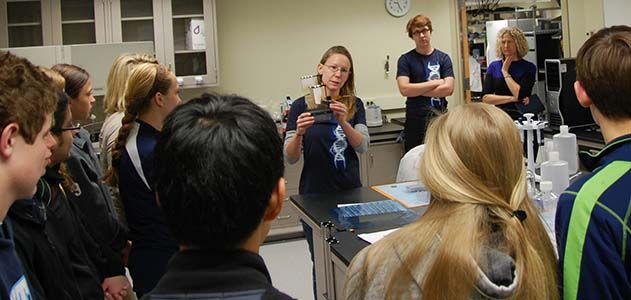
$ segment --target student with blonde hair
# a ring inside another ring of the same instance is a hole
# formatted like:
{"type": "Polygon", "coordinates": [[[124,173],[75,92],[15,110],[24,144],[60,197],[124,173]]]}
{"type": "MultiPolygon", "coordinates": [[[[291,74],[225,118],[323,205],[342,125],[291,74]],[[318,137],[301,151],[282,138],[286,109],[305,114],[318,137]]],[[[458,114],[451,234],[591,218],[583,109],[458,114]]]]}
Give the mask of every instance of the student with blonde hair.
{"type": "Polygon", "coordinates": [[[104,109],[107,116],[104,121],[99,136],[100,146],[102,150],[101,161],[104,169],[109,169],[111,162],[111,150],[115,142],[119,130],[122,125],[122,120],[125,110],[125,92],[130,71],[136,66],[142,63],[158,63],[155,57],[142,53],[125,53],[116,58],[111,67],[109,73],[107,80],[106,93],[104,97],[104,109]]]}
{"type": "MultiPolygon", "coordinates": [[[[125,112],[125,92],[129,75],[134,66],[144,63],[158,63],[154,56],[146,54],[126,53],[117,57],[110,69],[107,81],[107,89],[104,98],[104,110],[107,115],[104,121],[99,134],[99,140],[101,152],[100,158],[100,162],[104,170],[110,169],[111,163],[111,158],[112,150],[119,132],[125,112]]],[[[110,188],[111,198],[120,223],[127,227],[127,222],[126,217],[119,193],[117,188],[110,188]]]]}
{"type": "Polygon", "coordinates": [[[425,151],[421,163],[420,178],[432,195],[432,201],[424,215],[417,221],[402,228],[363,250],[354,258],[348,270],[345,289],[347,299],[558,299],[556,259],[552,244],[534,206],[527,196],[522,149],[518,131],[509,117],[496,107],[480,103],[459,106],[436,118],[427,131],[425,151]]]}
{"type": "Polygon", "coordinates": [[[105,181],[113,187],[118,187],[127,218],[130,238],[132,244],[128,264],[134,285],[134,290],[139,298],[153,288],[166,270],[167,263],[177,249],[177,244],[168,231],[162,212],[159,208],[152,183],[154,166],[153,158],[154,148],[159,136],[165,117],[182,101],[178,95],[179,89],[175,75],[162,65],[153,63],[143,63],[131,69],[125,94],[126,109],[115,145],[112,150],[112,165],[105,177],[105,181]]]}

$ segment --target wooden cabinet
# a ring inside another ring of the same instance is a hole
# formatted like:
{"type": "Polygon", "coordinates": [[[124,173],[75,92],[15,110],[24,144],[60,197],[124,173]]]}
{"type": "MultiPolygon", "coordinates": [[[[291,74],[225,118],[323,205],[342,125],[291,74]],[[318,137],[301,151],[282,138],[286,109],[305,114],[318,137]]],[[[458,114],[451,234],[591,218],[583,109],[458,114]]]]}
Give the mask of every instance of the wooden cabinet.
{"type": "MultiPolygon", "coordinates": [[[[183,88],[216,86],[219,82],[217,49],[215,0],[66,0],[0,0],[0,48],[8,48],[54,45],[97,44],[149,41],[154,43],[154,52],[157,59],[175,73],[178,78],[178,82],[183,88]]],[[[103,62],[109,64],[102,72],[107,72],[112,62],[103,62]]]]}

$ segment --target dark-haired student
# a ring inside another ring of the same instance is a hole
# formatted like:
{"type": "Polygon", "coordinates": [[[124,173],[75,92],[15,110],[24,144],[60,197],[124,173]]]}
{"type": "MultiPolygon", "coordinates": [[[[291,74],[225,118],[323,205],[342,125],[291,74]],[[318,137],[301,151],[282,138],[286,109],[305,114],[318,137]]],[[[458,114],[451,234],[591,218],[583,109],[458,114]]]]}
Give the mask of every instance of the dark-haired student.
{"type": "MultiPolygon", "coordinates": [[[[126,229],[119,221],[111,197],[109,189],[102,181],[103,173],[99,160],[90,140],[90,133],[84,128],[80,128],[74,135],[70,152],[70,157],[65,161],[70,175],[77,184],[75,193],[79,200],[76,204],[83,216],[84,221],[89,227],[90,234],[110,247],[113,251],[121,252],[127,244],[126,229]]],[[[59,73],[65,80],[64,90],[69,99],[68,105],[71,111],[73,124],[88,121],[91,115],[92,103],[96,101],[92,93],[92,78],[87,71],[78,66],[66,64],[58,64],[53,66],[52,70],[59,73]]]]}
{"type": "Polygon", "coordinates": [[[258,252],[269,231],[271,222],[275,219],[281,210],[285,193],[283,173],[284,169],[282,143],[274,123],[269,114],[247,99],[237,96],[204,95],[177,108],[166,119],[155,150],[154,184],[167,224],[180,249],[169,262],[168,269],[156,287],[144,299],[292,299],[273,287],[268,270],[258,252]]]}
{"type": "Polygon", "coordinates": [[[39,179],[34,199],[19,200],[11,208],[9,214],[15,224],[15,235],[16,251],[20,258],[30,281],[37,299],[112,299],[121,299],[126,295],[130,285],[125,276],[124,268],[119,255],[104,243],[96,239],[89,231],[89,225],[83,222],[84,217],[77,206],[79,199],[74,194],[76,186],[65,170],[63,162],[68,159],[74,135],[80,128],[73,127],[68,97],[61,91],[57,93],[59,100],[53,118],[52,134],[56,142],[51,149],[52,153],[49,159],[45,174],[39,179]]]}
{"type": "Polygon", "coordinates": [[[52,116],[55,109],[57,98],[50,79],[28,61],[6,52],[0,51],[0,299],[31,299],[32,293],[20,262],[15,252],[12,226],[6,215],[11,205],[18,199],[29,198],[34,195],[38,179],[44,172],[51,155],[51,148],[56,144],[50,132],[52,116]]]}

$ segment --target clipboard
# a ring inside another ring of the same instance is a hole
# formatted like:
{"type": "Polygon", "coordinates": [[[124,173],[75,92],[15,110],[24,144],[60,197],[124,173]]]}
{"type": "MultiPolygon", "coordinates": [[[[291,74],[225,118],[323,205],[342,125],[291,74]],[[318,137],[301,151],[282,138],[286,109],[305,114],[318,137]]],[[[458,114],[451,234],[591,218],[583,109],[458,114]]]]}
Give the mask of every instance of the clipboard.
{"type": "Polygon", "coordinates": [[[410,181],[408,182],[396,183],[373,186],[370,188],[389,199],[396,201],[400,203],[407,208],[413,208],[430,205],[429,204],[431,198],[430,193],[417,181],[410,181]]]}

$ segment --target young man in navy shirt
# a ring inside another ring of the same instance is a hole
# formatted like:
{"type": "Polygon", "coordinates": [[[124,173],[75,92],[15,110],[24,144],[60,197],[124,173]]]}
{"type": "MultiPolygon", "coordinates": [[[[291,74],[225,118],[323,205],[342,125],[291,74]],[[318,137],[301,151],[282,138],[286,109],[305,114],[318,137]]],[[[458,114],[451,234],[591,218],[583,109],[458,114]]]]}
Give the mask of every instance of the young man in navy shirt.
{"type": "Polygon", "coordinates": [[[50,132],[52,118],[57,98],[50,79],[29,62],[10,53],[0,51],[0,267],[0,299],[22,300],[32,298],[28,283],[14,249],[12,226],[6,216],[11,205],[18,199],[25,199],[33,197],[38,179],[44,174],[46,166],[50,159],[51,149],[56,143],[50,132]]]}
{"type": "Polygon", "coordinates": [[[273,287],[268,270],[258,252],[270,229],[271,223],[279,214],[283,204],[285,191],[282,141],[277,132],[276,126],[269,114],[247,99],[237,96],[224,96],[204,94],[199,98],[191,100],[177,108],[167,117],[155,149],[154,186],[170,232],[179,245],[179,251],[171,258],[166,272],[157,285],[144,299],[292,299],[273,287]]]}
{"type": "Polygon", "coordinates": [[[580,49],[577,55],[577,79],[574,86],[579,103],[585,107],[589,107],[595,120],[600,126],[606,145],[597,155],[582,154],[582,163],[591,173],[575,181],[560,197],[556,217],[556,229],[560,268],[562,272],[562,292],[564,300],[585,299],[630,299],[631,293],[631,109],[631,26],[614,26],[601,30],[590,37],[580,49]]]}
{"type": "Polygon", "coordinates": [[[415,43],[415,48],[404,54],[398,59],[397,78],[397,83],[400,93],[407,98],[406,105],[406,120],[404,129],[405,139],[405,152],[423,143],[428,122],[438,112],[447,110],[447,102],[445,97],[452,95],[454,88],[454,78],[452,62],[447,54],[431,46],[431,38],[433,30],[431,19],[422,15],[418,15],[410,19],[406,27],[409,36],[415,43]]]}

